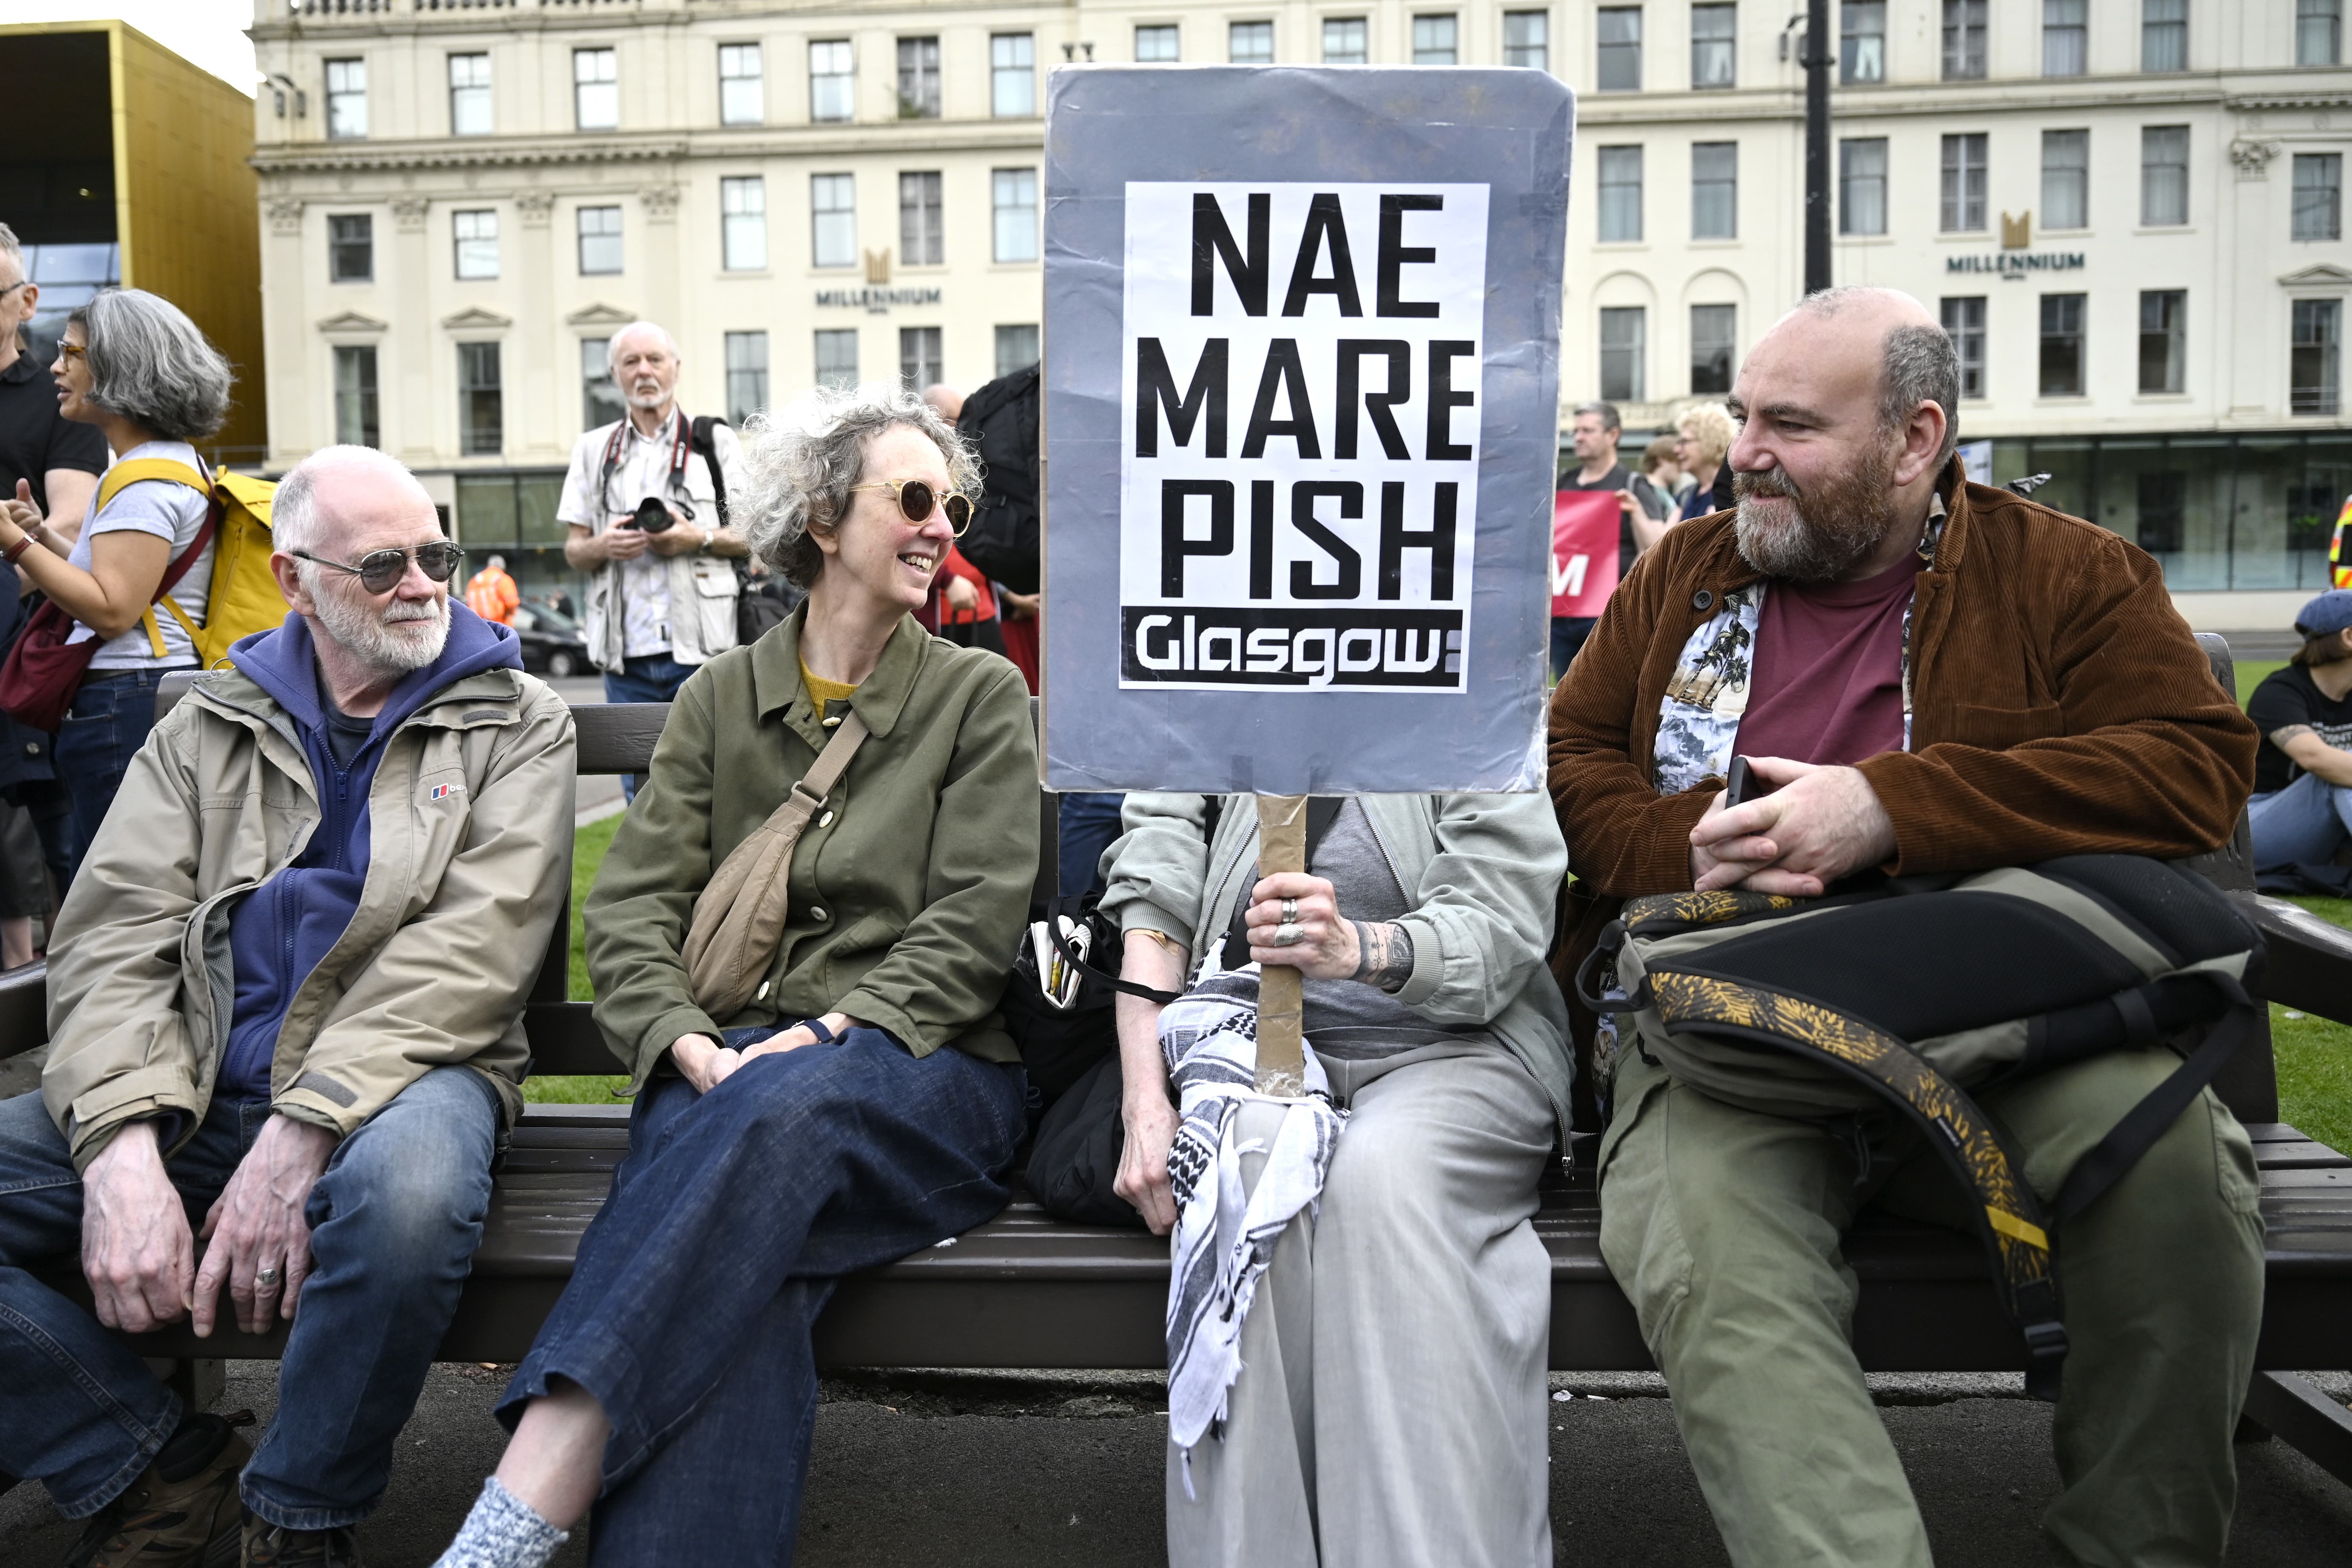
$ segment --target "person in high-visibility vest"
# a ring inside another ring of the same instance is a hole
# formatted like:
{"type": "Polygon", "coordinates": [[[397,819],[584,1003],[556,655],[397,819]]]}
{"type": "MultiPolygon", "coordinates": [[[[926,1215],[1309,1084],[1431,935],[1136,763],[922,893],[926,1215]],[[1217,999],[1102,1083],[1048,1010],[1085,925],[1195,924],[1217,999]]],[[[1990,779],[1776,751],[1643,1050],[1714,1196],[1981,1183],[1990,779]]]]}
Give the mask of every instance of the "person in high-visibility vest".
{"type": "Polygon", "coordinates": [[[489,557],[484,568],[468,581],[465,595],[468,606],[482,619],[509,626],[520,603],[519,592],[513,578],[507,573],[502,556],[493,554],[489,557]]]}
{"type": "Polygon", "coordinates": [[[2352,554],[2347,554],[2347,526],[2352,526],[2352,496],[2347,496],[2333,531],[2329,556],[2331,569],[2330,586],[2335,589],[2352,588],[2352,554]]]}

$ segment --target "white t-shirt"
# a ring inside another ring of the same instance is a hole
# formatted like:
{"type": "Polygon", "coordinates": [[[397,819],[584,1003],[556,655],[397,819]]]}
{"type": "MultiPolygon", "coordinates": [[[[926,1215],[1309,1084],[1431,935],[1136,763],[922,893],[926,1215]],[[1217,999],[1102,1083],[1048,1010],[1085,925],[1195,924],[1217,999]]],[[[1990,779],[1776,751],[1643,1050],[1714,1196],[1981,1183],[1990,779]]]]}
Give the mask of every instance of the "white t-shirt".
{"type": "MultiPolygon", "coordinates": [[[[90,498],[96,516],[87,515],[68,562],[86,572],[91,569],[93,542],[99,534],[138,531],[170,541],[172,560],[177,560],[202,530],[209,510],[209,494],[169,480],[140,480],[125,487],[101,510],[97,510],[97,491],[90,498]]],[[[121,670],[192,666],[197,662],[194,647],[176,617],[159,605],[154,613],[165,652],[157,658],[143,624],[105,642],[90,661],[91,669],[121,670]]],[[[215,543],[210,541],[172,590],[171,596],[194,625],[204,626],[215,543]]],[[[143,444],[120,455],[118,461],[162,459],[182,463],[202,475],[209,472],[193,446],[182,442],[158,441],[143,444]]],[[[67,640],[73,644],[95,637],[93,629],[78,624],[67,640]]]]}

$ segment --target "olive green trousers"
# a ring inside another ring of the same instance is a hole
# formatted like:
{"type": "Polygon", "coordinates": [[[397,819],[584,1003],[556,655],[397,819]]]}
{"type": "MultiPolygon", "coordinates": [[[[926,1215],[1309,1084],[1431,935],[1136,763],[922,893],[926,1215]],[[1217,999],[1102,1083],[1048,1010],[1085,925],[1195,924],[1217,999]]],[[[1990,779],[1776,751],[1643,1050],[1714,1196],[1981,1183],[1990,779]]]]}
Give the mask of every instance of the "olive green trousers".
{"type": "MultiPolygon", "coordinates": [[[[1600,1152],[1603,1256],[1637,1310],[1643,1335],[1668,1380],[1681,1435],[1732,1561],[1740,1568],[1837,1564],[1922,1568],[1932,1561],[1927,1532],[1849,1339],[1858,1284],[1842,1255],[1842,1236],[1864,1203],[1913,1218],[1965,1226],[1970,1205],[1957,1177],[1893,1114],[1864,1122],[1874,1152],[1868,1179],[1858,1183],[1854,1138],[1713,1100],[1628,1050],[1617,1069],[1613,1115],[1600,1152]]],[[[2054,1243],[2070,1346],[2053,1436],[2063,1489],[2042,1522],[2060,1549],[2095,1568],[2203,1568],[2221,1563],[2236,1490],[2231,1436],[2252,1372],[2263,1299],[2263,1234],[2252,1148],[2242,1127],[2208,1090],[2118,1183],[2066,1226],[2054,1243]]],[[[2180,1061],[2170,1050],[2115,1053],[1978,1097],[2024,1152],[2027,1181],[2046,1201],[2082,1155],[2180,1061]]]]}

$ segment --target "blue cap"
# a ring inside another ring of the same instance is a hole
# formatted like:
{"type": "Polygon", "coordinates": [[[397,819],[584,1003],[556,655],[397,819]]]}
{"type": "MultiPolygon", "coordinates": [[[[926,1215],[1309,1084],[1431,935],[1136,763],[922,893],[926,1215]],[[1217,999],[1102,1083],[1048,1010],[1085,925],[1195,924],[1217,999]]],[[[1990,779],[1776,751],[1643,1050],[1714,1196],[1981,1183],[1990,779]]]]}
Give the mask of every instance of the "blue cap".
{"type": "Polygon", "coordinates": [[[2323,593],[2306,604],[2296,616],[2295,629],[2307,638],[2322,637],[2352,626],[2352,590],[2338,589],[2323,593]]]}

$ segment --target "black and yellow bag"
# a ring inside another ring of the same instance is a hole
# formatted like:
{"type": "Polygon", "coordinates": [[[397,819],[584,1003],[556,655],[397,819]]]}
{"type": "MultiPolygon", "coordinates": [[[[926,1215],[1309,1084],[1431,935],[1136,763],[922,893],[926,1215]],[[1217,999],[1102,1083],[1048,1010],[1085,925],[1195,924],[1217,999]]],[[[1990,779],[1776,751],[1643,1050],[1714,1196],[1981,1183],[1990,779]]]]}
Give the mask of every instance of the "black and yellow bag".
{"type": "Polygon", "coordinates": [[[2122,1176],[2213,1078],[2258,1015],[2250,990],[2264,951],[2254,925],[2204,878],[2158,860],[2130,856],[2080,856],[1966,876],[1892,879],[1811,900],[1726,890],[1631,899],[1578,975],[1578,989],[1595,1012],[1616,1015],[1617,1052],[1638,1049],[1684,1083],[1727,1102],[1780,1116],[1830,1121],[1888,1102],[1913,1121],[1976,1198],[1977,1220],[2007,1307],[2028,1341],[2032,1391],[2053,1397],[2066,1345],[2052,1251],[2054,1233],[2122,1176]],[[2114,1051],[2158,1047],[2180,1053],[2183,1063],[2080,1160],[2046,1208],[2024,1181],[2021,1155],[1969,1093],[2114,1051]],[[1613,965],[1617,985],[1602,995],[1601,965],[1613,965]]]}

